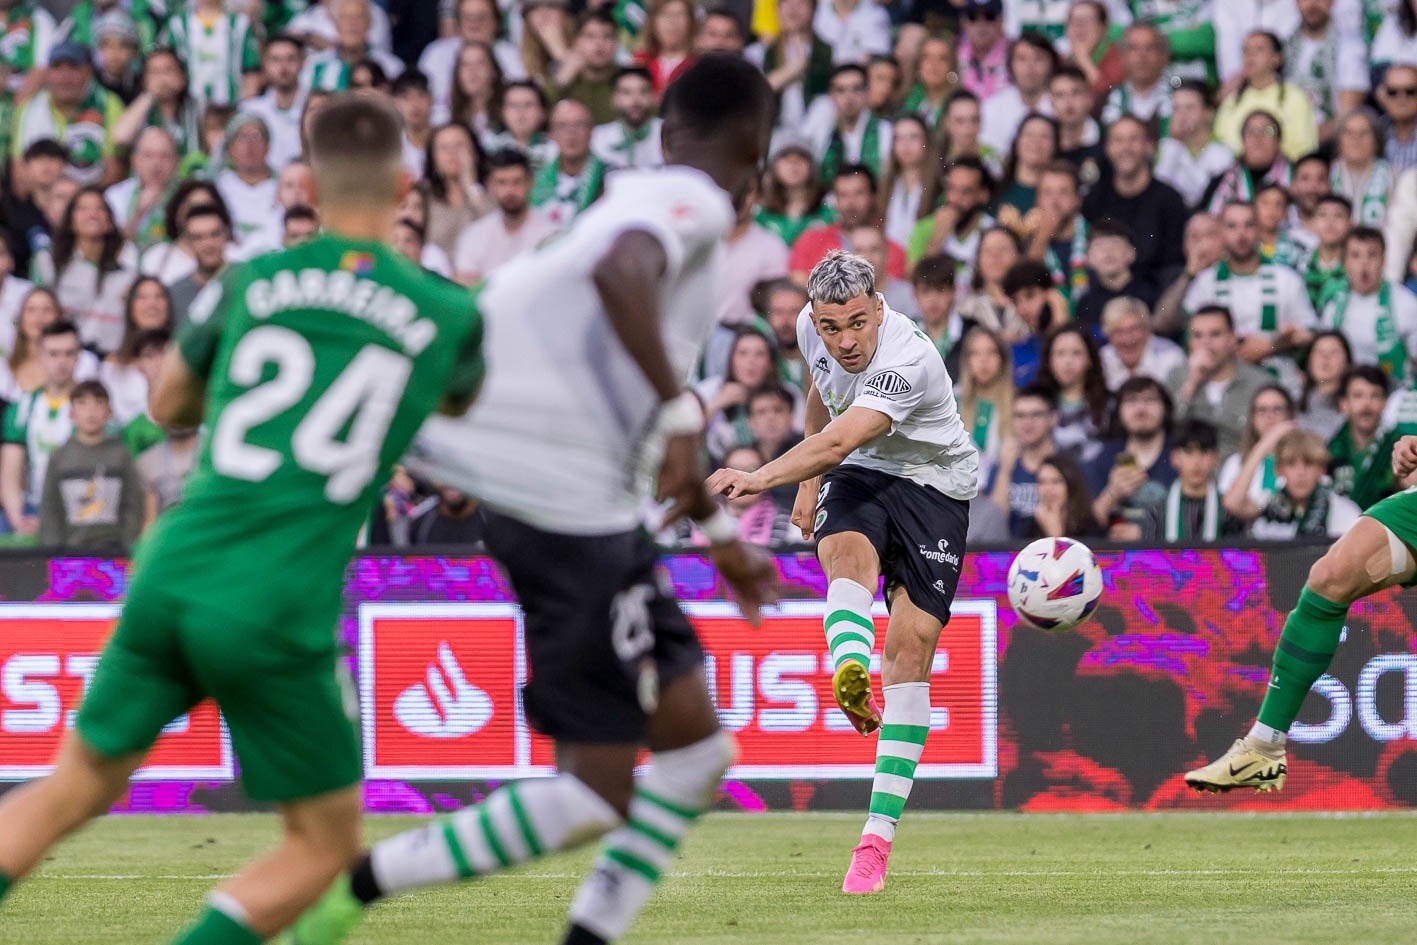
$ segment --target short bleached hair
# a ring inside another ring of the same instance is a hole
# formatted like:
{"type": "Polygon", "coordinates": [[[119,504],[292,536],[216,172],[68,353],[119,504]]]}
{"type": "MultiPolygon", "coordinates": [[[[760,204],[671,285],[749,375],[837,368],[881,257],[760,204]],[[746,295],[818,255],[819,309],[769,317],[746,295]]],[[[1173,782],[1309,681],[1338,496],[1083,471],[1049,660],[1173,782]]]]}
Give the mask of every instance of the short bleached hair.
{"type": "Polygon", "coordinates": [[[872,296],[875,292],[875,275],[873,265],[863,257],[843,250],[834,250],[815,266],[808,279],[807,292],[812,303],[843,304],[862,295],[872,296]]]}
{"type": "Polygon", "coordinates": [[[1123,296],[1111,300],[1102,308],[1100,323],[1104,336],[1109,336],[1126,317],[1135,316],[1141,320],[1148,331],[1152,331],[1151,313],[1144,302],[1136,298],[1123,296]]]}

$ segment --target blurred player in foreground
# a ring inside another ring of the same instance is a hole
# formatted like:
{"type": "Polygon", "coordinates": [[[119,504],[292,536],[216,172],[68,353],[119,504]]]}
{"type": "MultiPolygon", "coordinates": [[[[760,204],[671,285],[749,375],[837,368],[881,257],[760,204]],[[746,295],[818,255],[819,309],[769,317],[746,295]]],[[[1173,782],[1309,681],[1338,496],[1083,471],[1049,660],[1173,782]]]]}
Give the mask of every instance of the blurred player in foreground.
{"type": "Polygon", "coordinates": [[[579,218],[565,236],[508,265],[489,280],[477,303],[487,319],[489,381],[476,409],[458,421],[430,423],[417,440],[410,467],[482,499],[490,509],[485,541],[504,567],[524,609],[530,680],[522,694],[530,724],[556,741],[558,775],[505,784],[479,805],[375,845],[287,937],[300,945],[333,945],[357,924],[367,904],[402,890],[478,877],[609,834],[594,868],[572,905],[566,944],[597,945],[620,938],[643,907],[693,820],[710,805],[737,749],[718,723],[696,634],[655,571],[656,547],[643,529],[634,472],[648,441],[667,441],[659,491],[698,522],[712,542],[710,554],[752,622],[771,589],[775,570],[766,554],[738,543],[733,522],[707,495],[699,462],[704,417],[700,402],[682,386],[714,326],[715,272],[719,241],[735,222],[733,201],[745,195],[767,146],[773,96],[761,74],[741,60],[709,56],[690,68],[664,94],[663,149],[671,166],[662,171],[624,171],[611,178],[606,196],[579,218]],[[642,775],[634,777],[635,760],[646,745],[652,754],[642,775]]]}
{"type": "Polygon", "coordinates": [[[809,303],[798,317],[798,341],[810,374],[806,440],[753,473],[721,468],[708,480],[709,491],[734,497],[757,494],[785,484],[800,483],[793,519],[807,537],[818,537],[818,556],[829,581],[825,629],[835,668],[833,687],[838,704],[863,735],[880,729],[869,817],[842,887],[845,893],[882,891],[895,828],[907,800],[931,723],[929,683],[934,653],[956,591],[966,540],[969,501],[977,492],[978,454],[958,415],[950,377],[933,343],[906,317],[889,309],[876,291],[872,265],[861,257],[836,250],[814,268],[808,283],[809,303]],[[883,651],[884,717],[873,699],[869,667],[875,640],[871,601],[882,574],[891,615],[883,651]]]}
{"type": "Polygon", "coordinates": [[[392,110],[366,97],[342,97],[324,105],[312,128],[312,164],[326,236],[231,270],[197,297],[151,395],[151,415],[160,424],[194,426],[203,419],[212,432],[181,504],[161,517],[136,556],[123,612],[52,774],[18,789],[0,801],[0,893],[31,870],[57,840],[115,804],[164,726],[210,696],[222,709],[249,795],[279,806],[286,832],[280,846],[217,888],[196,924],[173,941],[182,945],[254,945],[286,927],[320,896],[360,850],[360,752],[336,668],[343,572],[377,492],[431,410],[464,411],[482,382],[481,324],[466,290],[429,275],[385,246],[410,181],[401,164],[399,119],[392,110]]]}
{"type": "Polygon", "coordinates": [[[1392,467],[1397,480],[1410,488],[1374,503],[1311,569],[1295,609],[1288,615],[1273,659],[1271,679],[1254,726],[1217,760],[1184,775],[1185,784],[1199,792],[1225,792],[1246,786],[1263,792],[1282,790],[1287,774],[1286,751],[1287,734],[1312,686],[1325,673],[1339,645],[1349,607],[1361,598],[1396,585],[1407,587],[1417,584],[1417,487],[1411,484],[1417,469],[1417,436],[1401,437],[1392,453],[1392,467]]]}

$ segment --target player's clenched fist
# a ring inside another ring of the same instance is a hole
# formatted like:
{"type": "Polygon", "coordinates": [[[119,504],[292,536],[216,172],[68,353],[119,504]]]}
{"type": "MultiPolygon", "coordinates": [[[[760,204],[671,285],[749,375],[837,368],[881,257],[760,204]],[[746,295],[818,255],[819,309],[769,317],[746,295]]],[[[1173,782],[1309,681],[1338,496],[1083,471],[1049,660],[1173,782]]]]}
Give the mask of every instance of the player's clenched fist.
{"type": "Polygon", "coordinates": [[[721,468],[707,479],[706,488],[711,496],[722,494],[731,499],[758,494],[764,490],[761,479],[756,473],[726,468],[721,468]]]}
{"type": "Polygon", "coordinates": [[[1398,442],[1393,451],[1392,460],[1394,474],[1399,479],[1403,479],[1417,471],[1417,436],[1404,436],[1398,442]]]}

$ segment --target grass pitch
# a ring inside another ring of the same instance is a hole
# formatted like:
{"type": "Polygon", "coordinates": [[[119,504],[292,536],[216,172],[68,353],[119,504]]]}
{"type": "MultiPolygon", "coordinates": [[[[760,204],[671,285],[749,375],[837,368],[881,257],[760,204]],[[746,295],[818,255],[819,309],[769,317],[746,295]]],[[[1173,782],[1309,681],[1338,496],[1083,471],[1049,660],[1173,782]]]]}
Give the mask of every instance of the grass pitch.
{"type": "MultiPolygon", "coordinates": [[[[690,836],[685,853],[626,942],[630,945],[666,942],[687,945],[946,945],[1214,945],[1218,943],[1411,945],[1417,938],[1417,817],[1400,814],[1365,816],[906,814],[884,894],[843,897],[839,885],[860,825],[859,815],[713,815],[690,836]]],[[[120,817],[102,821],[63,846],[0,909],[0,945],[149,945],[166,942],[216,881],[276,839],[276,821],[260,814],[193,818],[120,817]]],[[[502,945],[558,942],[566,911],[590,853],[554,857],[502,877],[382,903],[352,941],[358,945],[502,945]]],[[[373,818],[368,831],[376,839],[418,822],[411,818],[373,818]]]]}

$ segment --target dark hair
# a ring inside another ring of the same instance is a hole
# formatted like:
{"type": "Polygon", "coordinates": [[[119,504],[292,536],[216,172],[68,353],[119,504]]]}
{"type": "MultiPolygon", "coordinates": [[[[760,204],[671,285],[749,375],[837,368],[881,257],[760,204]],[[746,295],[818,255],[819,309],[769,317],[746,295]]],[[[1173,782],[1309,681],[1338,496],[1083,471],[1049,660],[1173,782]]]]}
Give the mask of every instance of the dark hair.
{"type": "Polygon", "coordinates": [[[369,88],[383,91],[389,89],[389,81],[386,71],[376,60],[366,58],[356,63],[350,70],[351,80],[354,73],[360,69],[368,70],[370,77],[369,88]]]}
{"type": "Polygon", "coordinates": [[[866,67],[858,63],[848,62],[834,66],[829,74],[829,83],[845,73],[855,73],[859,75],[864,82],[870,80],[866,67]]]}
{"type": "Polygon", "coordinates": [[[1052,373],[1051,355],[1057,340],[1069,334],[1078,337],[1084,346],[1090,362],[1083,376],[1083,395],[1094,430],[1100,431],[1104,428],[1109,398],[1098,347],[1090,331],[1080,323],[1069,321],[1052,328],[1048,332],[1043,343],[1036,382],[1053,390],[1056,397],[1061,397],[1062,387],[1052,373]]]}
{"type": "Polygon", "coordinates": [[[1004,168],[1003,177],[1005,186],[1015,180],[1018,167],[1018,146],[1020,134],[1024,125],[1032,121],[1040,121],[1045,123],[1051,132],[1053,158],[1057,158],[1060,148],[1060,131],[1058,122],[1053,118],[1037,112],[1029,112],[1020,122],[1014,136],[1004,168]]]}
{"type": "Polygon", "coordinates": [[[833,182],[850,177],[863,176],[867,179],[871,194],[876,195],[878,191],[878,182],[875,174],[866,164],[845,164],[839,170],[833,182]]]}
{"type": "Polygon", "coordinates": [[[1202,316],[1215,317],[1221,317],[1225,322],[1229,331],[1234,332],[1234,317],[1228,308],[1218,305],[1205,305],[1189,315],[1188,322],[1202,316]]]}
{"type": "Polygon", "coordinates": [[[212,204],[199,204],[191,208],[183,222],[182,231],[185,234],[187,228],[194,219],[205,217],[214,217],[219,220],[229,233],[231,229],[231,225],[229,217],[222,208],[212,204]]]}
{"type": "Polygon", "coordinates": [[[1173,97],[1176,92],[1192,92],[1201,98],[1203,107],[1212,110],[1216,107],[1212,87],[1202,81],[1195,79],[1181,80],[1173,89],[1173,97]]]}
{"type": "Polygon", "coordinates": [[[188,179],[179,184],[167,202],[164,212],[164,230],[167,239],[172,240],[177,238],[181,231],[183,220],[177,219],[180,209],[194,193],[201,192],[206,194],[209,199],[188,208],[189,214],[194,207],[204,204],[215,205],[225,216],[226,221],[230,227],[230,214],[223,197],[212,181],[197,179],[188,179]]]}
{"type": "Polygon", "coordinates": [[[1153,146],[1157,144],[1157,131],[1152,122],[1144,120],[1129,112],[1125,112],[1113,121],[1107,128],[1106,134],[1110,134],[1114,130],[1127,123],[1134,124],[1142,130],[1146,141],[1153,146]]]}
{"type": "Polygon", "coordinates": [[[948,160],[943,169],[942,178],[948,178],[949,174],[958,169],[972,170],[978,174],[980,183],[988,196],[992,198],[995,187],[995,182],[991,173],[981,159],[973,155],[964,155],[948,160]]]}
{"type": "Polygon", "coordinates": [[[1315,203],[1315,207],[1321,206],[1327,203],[1331,203],[1339,205],[1344,211],[1345,215],[1351,217],[1353,208],[1352,201],[1344,195],[1331,192],[1319,196],[1315,203]]]}
{"type": "Polygon", "coordinates": [[[1390,383],[1388,375],[1375,365],[1367,364],[1359,364],[1351,367],[1345,372],[1340,382],[1339,397],[1344,398],[1348,397],[1350,385],[1356,381],[1361,381],[1381,388],[1385,397],[1391,392],[1390,383]]]}
{"type": "Polygon", "coordinates": [[[624,78],[633,76],[639,78],[652,85],[653,80],[648,68],[642,65],[625,65],[617,68],[611,80],[611,89],[615,89],[624,78]]]}
{"type": "MultiPolygon", "coordinates": [[[[532,92],[535,96],[544,113],[549,110],[550,102],[545,92],[539,84],[529,79],[509,81],[503,86],[498,110],[505,106],[507,94],[514,89],[524,89],[532,92]]],[[[499,113],[496,117],[499,124],[501,124],[501,117],[499,113]]]]}
{"type": "Polygon", "coordinates": [[[1244,126],[1257,117],[1263,121],[1267,121],[1272,124],[1276,131],[1275,138],[1276,142],[1283,142],[1283,125],[1275,114],[1265,109],[1255,109],[1247,114],[1241,122],[1241,130],[1243,131],[1244,126]]]}
{"type": "Polygon", "coordinates": [[[297,51],[303,55],[305,48],[304,42],[298,37],[288,33],[282,32],[268,39],[263,52],[268,51],[273,47],[279,44],[287,44],[293,46],[297,51]]]}
{"type": "Polygon", "coordinates": [[[1135,247],[1134,232],[1130,226],[1123,221],[1109,217],[1100,219],[1088,227],[1088,244],[1100,237],[1114,237],[1123,239],[1135,247]]]}
{"type": "Polygon", "coordinates": [[[714,17],[731,21],[740,39],[746,38],[744,26],[738,15],[726,7],[722,6],[715,6],[704,10],[702,16],[704,21],[714,17]]]}
{"type": "Polygon", "coordinates": [[[467,126],[456,122],[452,122],[433,129],[425,149],[425,184],[430,197],[447,203],[449,186],[447,180],[438,174],[434,153],[436,141],[439,135],[451,129],[461,132],[469,140],[473,156],[473,174],[477,183],[483,183],[487,175],[487,156],[476,134],[467,126]]]}
{"type": "Polygon", "coordinates": [[[1297,172],[1298,168],[1305,164],[1312,162],[1320,163],[1324,167],[1326,172],[1331,167],[1331,163],[1328,157],[1324,153],[1317,151],[1311,151],[1301,156],[1291,164],[1291,171],[1297,172]]]}
{"type": "Polygon", "coordinates": [[[41,340],[48,338],[71,334],[78,337],[79,333],[78,326],[73,322],[62,317],[41,329],[41,340]]]}
{"type": "MultiPolygon", "coordinates": [[[[500,92],[505,76],[491,46],[481,42],[463,43],[454,64],[450,96],[450,122],[471,129],[474,117],[471,113],[472,101],[464,91],[457,77],[459,62],[464,51],[469,48],[479,48],[485,55],[492,71],[491,87],[487,111],[489,119],[495,117],[499,109],[500,92]]],[[[496,3],[492,3],[493,8],[496,9],[496,3]]]]}
{"type": "Polygon", "coordinates": [[[108,221],[108,229],[103,237],[96,273],[94,289],[96,294],[101,290],[102,282],[107,275],[118,268],[118,258],[126,242],[100,187],[83,187],[76,193],[66,208],[59,227],[53,236],[52,257],[54,277],[57,284],[63,272],[74,259],[77,248],[77,237],[73,228],[75,212],[79,201],[87,196],[96,197],[108,221]]]}
{"type": "Polygon", "coordinates": [[[307,205],[299,204],[289,208],[284,212],[283,219],[283,224],[288,224],[293,221],[308,221],[318,223],[319,217],[315,210],[307,205]]]}
{"type": "Polygon", "coordinates": [[[1015,392],[1013,400],[1016,407],[1019,400],[1026,398],[1033,398],[1043,400],[1048,406],[1050,410],[1057,411],[1057,397],[1055,392],[1042,384],[1034,382],[1020,388],[1015,392]]]}
{"type": "Polygon", "coordinates": [[[1032,288],[1051,290],[1055,285],[1052,273],[1045,264],[1032,259],[1021,259],[1008,269],[1002,281],[1001,288],[1005,295],[1011,297],[1025,289],[1032,288]]]}
{"type": "Polygon", "coordinates": [[[730,344],[724,366],[723,376],[725,380],[738,381],[733,375],[733,358],[740,343],[746,338],[751,337],[761,340],[767,347],[771,354],[773,347],[772,341],[762,330],[752,325],[740,325],[733,330],[733,338],[730,344]]]}
{"type": "Polygon", "coordinates": [[[68,151],[55,139],[46,137],[38,139],[26,147],[22,155],[22,161],[27,162],[41,158],[48,158],[67,161],[68,151]]]}
{"type": "Polygon", "coordinates": [[[426,95],[431,94],[429,80],[423,72],[415,68],[404,71],[398,77],[394,79],[390,86],[390,94],[395,97],[410,91],[420,92],[426,95]]]}
{"type": "Polygon", "coordinates": [[[139,290],[146,285],[155,285],[161,290],[165,303],[167,316],[165,327],[170,330],[174,323],[174,315],[170,293],[166,285],[159,279],[153,276],[139,276],[130,287],[125,297],[124,316],[124,333],[118,349],[113,356],[120,364],[128,364],[138,355],[139,349],[136,344],[137,338],[153,329],[144,330],[137,327],[133,313],[135,301],[139,290]]]}
{"type": "Polygon", "coordinates": [[[1331,339],[1336,340],[1342,348],[1345,358],[1345,370],[1354,363],[1351,345],[1343,332],[1335,329],[1328,329],[1316,332],[1310,342],[1301,366],[1305,377],[1305,383],[1299,402],[1299,410],[1306,412],[1311,409],[1311,399],[1315,391],[1315,383],[1310,368],[1310,362],[1315,348],[1320,340],[1331,339]]]}
{"type": "Polygon", "coordinates": [[[576,29],[577,35],[590,24],[597,23],[607,26],[618,33],[619,26],[610,11],[603,7],[585,11],[580,17],[577,23],[576,29]]]}
{"type": "Polygon", "coordinates": [[[1277,191],[1281,193],[1287,203],[1291,200],[1288,188],[1283,184],[1277,181],[1269,180],[1261,182],[1255,191],[1255,197],[1268,192],[1277,191]]]}
{"type": "Polygon", "coordinates": [[[1060,158],[1056,158],[1044,167],[1043,176],[1063,176],[1068,178],[1072,183],[1075,191],[1081,191],[1081,181],[1078,167],[1073,162],[1060,158]]]}
{"type": "Polygon", "coordinates": [[[1097,526],[1092,509],[1093,497],[1081,468],[1073,457],[1065,453],[1053,453],[1042,460],[1041,465],[1051,466],[1063,479],[1067,492],[1065,509],[1064,532],[1069,535],[1084,535],[1096,532],[1097,526]]]}
{"type": "Polygon", "coordinates": [[[949,95],[945,101],[943,113],[947,113],[954,104],[960,101],[972,101],[977,105],[981,105],[981,100],[976,94],[966,88],[960,88],[949,95]]]}
{"type": "Polygon", "coordinates": [[[1386,249],[1386,241],[1382,231],[1370,226],[1359,225],[1350,229],[1345,238],[1344,242],[1345,252],[1349,244],[1357,242],[1376,244],[1383,253],[1386,249]]]}
{"type": "Polygon", "coordinates": [[[912,286],[937,289],[955,289],[958,269],[958,261],[948,254],[943,252],[922,257],[916,264],[911,273],[910,281],[912,286]]]}
{"type": "Polygon", "coordinates": [[[1078,81],[1087,86],[1090,94],[1092,93],[1091,84],[1086,75],[1079,67],[1071,63],[1063,63],[1056,68],[1050,78],[1050,82],[1060,78],[1064,78],[1078,81]]]}
{"type": "Polygon", "coordinates": [[[529,157],[518,148],[503,148],[492,153],[488,158],[488,168],[489,174],[498,170],[516,167],[520,168],[531,175],[531,167],[529,157]]]}
{"type": "Polygon", "coordinates": [[[1145,375],[1135,375],[1130,377],[1119,386],[1115,395],[1115,402],[1111,427],[1113,434],[1120,437],[1125,435],[1121,422],[1120,415],[1122,403],[1129,398],[1145,392],[1152,392],[1160,397],[1163,407],[1163,431],[1169,431],[1174,421],[1174,402],[1168,390],[1155,378],[1145,375]]]}
{"type": "Polygon", "coordinates": [[[1014,42],[1010,44],[1006,60],[1006,67],[1010,81],[1014,81],[1012,69],[1014,53],[1021,46],[1030,46],[1042,53],[1047,57],[1050,63],[1050,75],[1059,68],[1060,58],[1051,41],[1044,35],[1030,31],[1024,31],[1014,42]]]}
{"type": "Polygon", "coordinates": [[[1200,450],[1207,452],[1218,452],[1219,446],[1218,432],[1215,425],[1205,420],[1187,418],[1178,423],[1172,435],[1172,449],[1185,451],[1200,450]]]}
{"type": "Polygon", "coordinates": [[[111,404],[109,393],[105,386],[97,380],[87,380],[77,383],[70,393],[70,398],[71,403],[83,398],[93,398],[105,404],[111,404]]]}
{"type": "Polygon", "coordinates": [[[740,57],[720,54],[702,56],[664,91],[660,112],[670,133],[689,128],[697,138],[712,139],[728,131],[750,128],[755,135],[765,135],[774,109],[774,95],[763,73],[740,57]]]}
{"type": "Polygon", "coordinates": [[[750,414],[754,402],[763,398],[775,399],[784,404],[790,409],[795,408],[795,401],[792,395],[788,390],[775,380],[771,380],[749,392],[746,402],[746,406],[750,414]]]}
{"type": "Polygon", "coordinates": [[[173,335],[171,331],[167,329],[158,328],[139,331],[132,340],[132,345],[135,357],[153,347],[160,347],[164,348],[171,342],[173,335]]]}
{"type": "Polygon", "coordinates": [[[414,220],[405,217],[397,220],[395,226],[405,227],[414,233],[420,243],[426,243],[426,232],[425,228],[414,220]]]}

